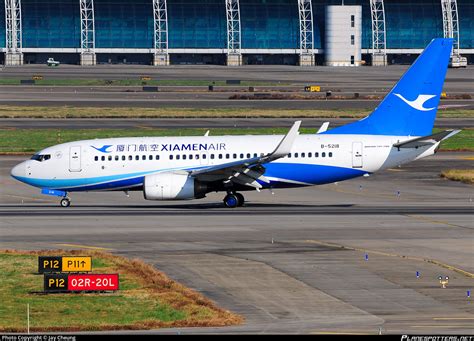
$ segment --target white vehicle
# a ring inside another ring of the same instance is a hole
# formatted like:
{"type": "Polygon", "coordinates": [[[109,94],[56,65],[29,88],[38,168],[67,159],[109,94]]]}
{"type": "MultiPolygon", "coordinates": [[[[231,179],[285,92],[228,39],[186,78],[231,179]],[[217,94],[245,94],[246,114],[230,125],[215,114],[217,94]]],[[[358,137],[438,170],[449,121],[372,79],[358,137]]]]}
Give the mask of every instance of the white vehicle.
{"type": "Polygon", "coordinates": [[[47,63],[48,66],[59,66],[60,64],[60,62],[55,60],[53,59],[55,58],[48,58],[47,63]]]}
{"type": "Polygon", "coordinates": [[[208,192],[219,191],[225,192],[224,205],[233,208],[244,204],[243,191],[308,186],[331,183],[369,174],[435,154],[441,140],[448,138],[460,131],[447,131],[431,134],[452,48],[452,39],[434,39],[430,44],[379,105],[368,117],[347,125],[328,130],[325,123],[316,134],[299,135],[300,120],[296,122],[285,136],[218,136],[117,138],[80,141],[61,144],[44,149],[12,169],[11,176],[27,184],[41,188],[43,193],[62,197],[61,206],[70,206],[69,193],[80,191],[142,191],[146,200],[179,200],[203,198],[208,192]]]}
{"type": "Polygon", "coordinates": [[[449,67],[455,68],[466,67],[467,67],[467,59],[468,58],[457,55],[453,55],[450,59],[449,67]]]}

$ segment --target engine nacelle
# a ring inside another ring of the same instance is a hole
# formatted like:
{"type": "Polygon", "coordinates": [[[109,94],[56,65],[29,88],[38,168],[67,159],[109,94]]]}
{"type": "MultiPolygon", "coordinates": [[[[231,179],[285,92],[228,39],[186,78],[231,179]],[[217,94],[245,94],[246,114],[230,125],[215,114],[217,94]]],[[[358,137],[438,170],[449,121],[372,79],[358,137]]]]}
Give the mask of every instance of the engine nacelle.
{"type": "Polygon", "coordinates": [[[204,198],[207,188],[204,184],[191,177],[186,174],[180,174],[167,172],[145,176],[143,190],[145,199],[150,200],[182,200],[200,198],[204,198]]]}

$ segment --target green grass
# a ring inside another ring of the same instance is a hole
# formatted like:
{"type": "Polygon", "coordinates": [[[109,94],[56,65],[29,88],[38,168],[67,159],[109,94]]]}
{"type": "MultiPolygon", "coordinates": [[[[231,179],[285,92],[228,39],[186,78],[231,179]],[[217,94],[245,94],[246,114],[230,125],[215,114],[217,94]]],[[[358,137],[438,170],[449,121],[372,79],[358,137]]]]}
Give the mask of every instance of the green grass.
{"type": "MultiPolygon", "coordinates": [[[[90,253],[96,260],[93,270],[98,273],[120,273],[120,292],[104,294],[38,294],[43,288],[43,276],[35,274],[37,270],[37,255],[0,252],[0,325],[0,332],[25,332],[27,327],[26,311],[28,303],[30,307],[30,331],[60,331],[143,328],[144,329],[178,325],[225,325],[241,321],[236,316],[218,309],[201,296],[173,282],[149,266],[137,261],[131,261],[118,257],[96,252],[90,253]]],[[[65,254],[65,251],[57,251],[56,255],[65,254]]],[[[80,251],[82,255],[88,251],[80,251]]]]}
{"type": "MultiPolygon", "coordinates": [[[[367,116],[371,111],[367,109],[351,109],[325,110],[301,109],[263,109],[241,108],[171,108],[167,107],[145,108],[103,107],[83,107],[57,106],[36,107],[38,106],[16,106],[0,105],[0,118],[49,118],[53,119],[66,118],[216,118],[272,118],[276,117],[321,118],[349,118],[358,119],[367,116]]],[[[443,109],[438,112],[438,117],[446,117],[450,118],[459,117],[474,117],[474,110],[464,109],[443,109]]]]}
{"type": "MultiPolygon", "coordinates": [[[[46,129],[26,129],[4,130],[0,129],[0,153],[32,153],[42,149],[56,144],[80,140],[100,138],[127,137],[154,136],[197,136],[204,135],[207,129],[194,128],[192,129],[85,129],[70,129],[66,130],[46,129]]],[[[469,128],[442,143],[441,150],[464,150],[474,151],[474,129],[469,128]]],[[[285,134],[289,128],[253,128],[249,129],[217,128],[211,130],[211,135],[233,135],[246,134],[251,135],[274,134],[285,134]]],[[[314,134],[317,129],[303,128],[299,131],[304,134],[314,134]]],[[[436,132],[442,129],[435,129],[436,132]]]]}
{"type": "MultiPolygon", "coordinates": [[[[285,86],[290,85],[290,83],[255,81],[243,81],[239,84],[233,85],[227,85],[225,80],[166,80],[166,79],[143,81],[140,79],[114,79],[110,80],[102,79],[44,79],[40,80],[36,80],[34,84],[41,86],[141,86],[145,85],[154,86],[206,86],[210,85],[219,86],[285,86]]],[[[0,81],[0,85],[20,85],[20,79],[14,78],[2,78],[0,81]]],[[[31,79],[31,77],[26,77],[23,79],[31,79]]]]}

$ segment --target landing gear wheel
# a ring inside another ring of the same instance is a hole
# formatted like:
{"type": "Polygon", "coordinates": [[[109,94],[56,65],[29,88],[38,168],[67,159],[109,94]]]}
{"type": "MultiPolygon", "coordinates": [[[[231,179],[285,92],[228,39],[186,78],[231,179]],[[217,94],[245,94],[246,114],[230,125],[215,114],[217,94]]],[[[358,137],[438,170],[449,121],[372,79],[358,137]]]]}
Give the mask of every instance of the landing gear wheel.
{"type": "Polygon", "coordinates": [[[62,200],[61,198],[60,205],[62,207],[69,207],[71,202],[69,198],[63,198],[62,200]]]}
{"type": "Polygon", "coordinates": [[[237,196],[233,194],[227,194],[224,199],[223,201],[225,206],[229,208],[234,208],[238,206],[239,202],[239,200],[237,196]]]}
{"type": "Polygon", "coordinates": [[[243,195],[240,193],[235,193],[236,198],[237,196],[238,201],[238,205],[239,207],[244,205],[245,200],[243,195]]]}

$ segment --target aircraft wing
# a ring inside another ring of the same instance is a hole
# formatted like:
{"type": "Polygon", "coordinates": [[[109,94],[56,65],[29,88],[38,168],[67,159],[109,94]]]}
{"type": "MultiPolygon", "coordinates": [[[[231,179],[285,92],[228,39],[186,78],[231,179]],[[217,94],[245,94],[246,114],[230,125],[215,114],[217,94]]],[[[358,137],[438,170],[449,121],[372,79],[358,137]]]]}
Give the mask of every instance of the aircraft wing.
{"type": "Polygon", "coordinates": [[[230,181],[235,183],[252,187],[258,190],[262,187],[257,180],[270,183],[263,175],[265,171],[264,164],[286,156],[290,153],[293,144],[297,136],[301,121],[296,121],[288,132],[279,143],[273,152],[259,157],[250,158],[222,164],[211,166],[197,170],[190,171],[189,175],[203,181],[214,181],[223,180],[225,183],[230,181]]]}
{"type": "Polygon", "coordinates": [[[393,144],[394,147],[399,148],[416,148],[420,147],[433,145],[441,141],[451,137],[460,132],[462,130],[447,130],[427,136],[417,138],[393,144]]]}

